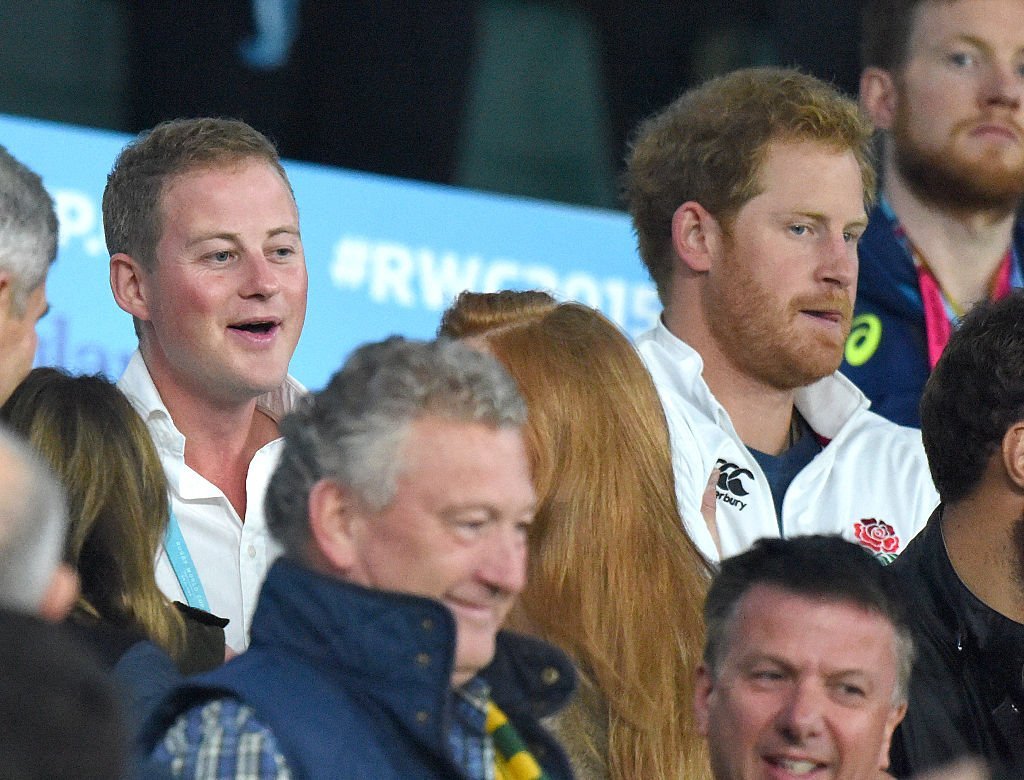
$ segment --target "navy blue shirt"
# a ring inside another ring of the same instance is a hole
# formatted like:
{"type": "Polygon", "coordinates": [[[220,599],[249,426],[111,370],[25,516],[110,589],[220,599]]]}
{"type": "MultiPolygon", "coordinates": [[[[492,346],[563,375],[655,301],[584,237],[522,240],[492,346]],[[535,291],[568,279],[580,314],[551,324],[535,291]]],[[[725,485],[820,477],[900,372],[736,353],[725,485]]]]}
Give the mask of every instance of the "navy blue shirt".
{"type": "Polygon", "coordinates": [[[805,420],[799,418],[799,438],[792,446],[778,456],[773,456],[752,448],[748,448],[764,472],[771,491],[779,525],[780,536],[785,536],[782,518],[782,506],[786,491],[795,477],[821,450],[822,446],[805,420]]]}

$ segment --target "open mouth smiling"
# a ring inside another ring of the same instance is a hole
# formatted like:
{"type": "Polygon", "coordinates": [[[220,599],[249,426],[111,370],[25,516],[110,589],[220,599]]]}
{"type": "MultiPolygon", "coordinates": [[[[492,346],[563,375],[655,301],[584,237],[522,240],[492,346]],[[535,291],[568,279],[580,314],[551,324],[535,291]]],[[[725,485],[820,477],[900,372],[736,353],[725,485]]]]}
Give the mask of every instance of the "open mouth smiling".
{"type": "Polygon", "coordinates": [[[254,321],[229,325],[229,329],[262,335],[268,334],[279,326],[280,322],[272,320],[254,320],[254,321]]]}
{"type": "Polygon", "coordinates": [[[237,331],[247,331],[250,333],[270,333],[270,330],[276,327],[273,322],[264,321],[260,322],[247,322],[238,326],[229,326],[237,331]]]}
{"type": "Polygon", "coordinates": [[[789,758],[778,756],[771,756],[764,759],[771,765],[782,770],[788,774],[798,777],[809,776],[826,767],[825,764],[809,759],[803,759],[789,758]]]}
{"type": "Polygon", "coordinates": [[[280,320],[272,319],[255,319],[250,321],[234,323],[228,326],[228,330],[236,334],[243,339],[254,344],[269,344],[273,342],[280,329],[281,324],[280,320]]]}

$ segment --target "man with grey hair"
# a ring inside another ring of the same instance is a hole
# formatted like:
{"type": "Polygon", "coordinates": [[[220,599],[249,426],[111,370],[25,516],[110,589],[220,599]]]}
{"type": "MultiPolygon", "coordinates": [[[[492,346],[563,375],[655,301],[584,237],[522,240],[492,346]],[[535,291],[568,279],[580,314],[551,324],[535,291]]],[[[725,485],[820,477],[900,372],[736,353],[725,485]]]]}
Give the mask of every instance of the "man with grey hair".
{"type": "Polygon", "coordinates": [[[45,283],[49,267],[56,259],[58,224],[52,200],[42,184],[40,177],[14,158],[4,147],[0,146],[0,403],[6,400],[31,368],[37,345],[36,323],[48,310],[45,283]]]}
{"type": "Polygon", "coordinates": [[[46,463],[27,443],[0,423],[0,720],[5,726],[0,743],[0,777],[123,777],[129,747],[122,713],[123,695],[87,647],[60,625],[70,613],[78,595],[78,575],[62,561],[68,525],[64,491],[46,463]]]}
{"type": "Polygon", "coordinates": [[[154,761],[182,777],[208,776],[203,767],[216,767],[218,777],[239,777],[259,766],[259,777],[489,778],[542,776],[553,778],[572,776],[565,755],[536,721],[556,710],[573,690],[573,673],[565,656],[543,642],[498,631],[525,579],[527,537],[536,502],[522,431],[527,411],[513,381],[493,358],[453,341],[415,342],[395,338],[359,348],[323,391],[312,396],[282,422],[285,447],[267,494],[268,526],[286,552],[271,570],[260,596],[248,651],[221,669],[191,682],[173,695],[148,733],[154,761]],[[506,776],[510,763],[534,773],[506,776]]]}
{"type": "Polygon", "coordinates": [[[78,594],[78,576],[62,561],[68,522],[63,490],[50,470],[26,444],[4,427],[0,425],[0,607],[38,615],[53,622],[61,621],[69,612],[78,594]]]}
{"type": "Polygon", "coordinates": [[[698,726],[707,738],[715,780],[735,780],[782,776],[844,777],[853,780],[876,780],[888,766],[890,739],[906,710],[907,691],[915,650],[894,577],[867,551],[836,536],[815,535],[788,539],[762,539],[746,552],[723,561],[704,603],[707,634],[703,663],[698,672],[696,703],[698,726]]]}

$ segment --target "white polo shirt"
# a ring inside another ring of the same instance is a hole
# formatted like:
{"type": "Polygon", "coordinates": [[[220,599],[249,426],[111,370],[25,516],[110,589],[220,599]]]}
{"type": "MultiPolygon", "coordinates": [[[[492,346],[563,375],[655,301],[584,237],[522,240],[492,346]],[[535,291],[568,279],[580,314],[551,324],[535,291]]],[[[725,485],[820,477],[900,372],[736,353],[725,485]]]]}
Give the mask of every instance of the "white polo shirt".
{"type": "MultiPolygon", "coordinates": [[[[263,501],[269,479],[280,457],[283,440],[277,439],[263,446],[252,458],[246,480],[246,513],[244,523],[221,490],[184,463],[185,437],[176,427],[151,378],[141,354],[135,351],[118,384],[148,426],[168,481],[171,505],[213,613],[231,620],[225,630],[227,644],[238,653],[247,648],[251,620],[265,575],[282,550],[266,529],[263,501]]],[[[292,409],[306,390],[289,375],[280,388],[259,398],[256,406],[276,421],[292,409]]],[[[165,550],[162,545],[155,564],[157,585],[172,600],[185,601],[185,596],[165,550]]]]}
{"type": "MultiPolygon", "coordinates": [[[[846,377],[836,373],[796,391],[795,406],[825,446],[793,479],[782,502],[782,533],[786,536],[836,533],[867,548],[884,562],[890,562],[925,524],[938,502],[919,432],[888,421],[868,410],[869,401],[846,377]]],[[[703,363],[699,354],[660,323],[637,340],[637,346],[661,397],[670,429],[677,496],[685,525],[693,540],[711,562],[720,557],[700,512],[701,498],[713,467],[723,470],[716,494],[716,519],[724,558],[746,550],[758,537],[780,537],[780,525],[766,476],[735,430],[728,413],[715,398],[702,378],[703,363]]]]}

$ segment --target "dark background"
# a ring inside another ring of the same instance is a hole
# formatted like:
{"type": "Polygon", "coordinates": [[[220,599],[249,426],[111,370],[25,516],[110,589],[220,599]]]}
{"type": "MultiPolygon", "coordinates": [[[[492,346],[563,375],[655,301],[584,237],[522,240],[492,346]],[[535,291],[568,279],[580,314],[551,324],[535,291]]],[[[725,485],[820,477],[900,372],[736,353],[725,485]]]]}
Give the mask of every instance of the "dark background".
{"type": "Polygon", "coordinates": [[[858,5],[850,0],[828,4],[808,0],[673,2],[634,0],[140,0],[51,0],[41,3],[0,0],[0,112],[136,133],[166,118],[207,114],[241,117],[272,137],[286,157],[412,178],[581,204],[617,208],[617,177],[629,133],[639,120],[696,82],[733,68],[755,64],[796,64],[853,94],[857,79],[858,5]]]}

